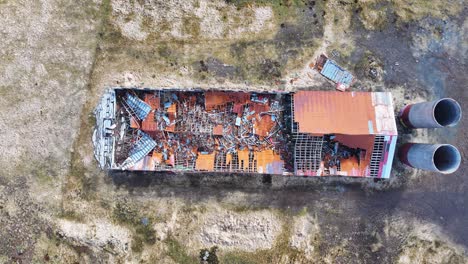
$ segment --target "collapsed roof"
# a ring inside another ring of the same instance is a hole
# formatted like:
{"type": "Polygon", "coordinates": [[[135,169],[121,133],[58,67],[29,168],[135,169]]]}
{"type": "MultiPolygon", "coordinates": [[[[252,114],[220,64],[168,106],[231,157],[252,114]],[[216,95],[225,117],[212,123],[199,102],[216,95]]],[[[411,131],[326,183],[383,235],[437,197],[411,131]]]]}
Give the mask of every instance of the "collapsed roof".
{"type": "Polygon", "coordinates": [[[95,111],[97,124],[94,136],[95,155],[101,167],[106,169],[141,170],[146,171],[243,172],[292,175],[315,176],[338,175],[389,178],[397,134],[391,95],[387,93],[352,93],[309,91],[293,93],[257,93],[222,91],[197,91],[130,89],[115,88],[107,91],[95,111]]]}

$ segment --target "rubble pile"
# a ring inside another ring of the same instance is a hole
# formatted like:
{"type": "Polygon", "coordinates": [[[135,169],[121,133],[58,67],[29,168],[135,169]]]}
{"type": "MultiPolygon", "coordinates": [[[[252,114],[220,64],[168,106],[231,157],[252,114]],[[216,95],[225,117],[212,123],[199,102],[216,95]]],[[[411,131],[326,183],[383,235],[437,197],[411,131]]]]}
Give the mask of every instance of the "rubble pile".
{"type": "Polygon", "coordinates": [[[121,131],[117,146],[116,161],[124,169],[159,170],[173,170],[263,172],[282,173],[284,169],[284,159],[287,155],[287,131],[284,127],[284,95],[278,94],[210,91],[202,92],[159,91],[141,92],[122,90],[117,95],[117,100],[120,104],[121,131]],[[155,147],[150,151],[138,162],[128,162],[129,154],[136,153],[133,146],[137,146],[142,134],[149,136],[155,143],[155,147]]]}

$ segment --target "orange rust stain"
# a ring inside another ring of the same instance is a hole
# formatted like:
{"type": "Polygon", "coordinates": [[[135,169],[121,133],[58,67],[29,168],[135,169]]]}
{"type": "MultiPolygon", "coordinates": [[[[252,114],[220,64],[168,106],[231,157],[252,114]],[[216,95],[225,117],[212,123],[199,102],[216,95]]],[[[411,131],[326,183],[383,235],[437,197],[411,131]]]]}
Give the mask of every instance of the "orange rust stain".
{"type": "Polygon", "coordinates": [[[213,129],[213,135],[223,135],[223,126],[221,125],[216,125],[213,129]]]}
{"type": "Polygon", "coordinates": [[[171,105],[167,110],[168,113],[174,113],[175,115],[177,108],[177,107],[176,103],[172,104],[171,105]]]}
{"type": "Polygon", "coordinates": [[[230,154],[226,154],[226,164],[227,164],[231,167],[232,158],[232,154],[228,153],[230,154]]]}
{"type": "Polygon", "coordinates": [[[172,123],[176,120],[176,113],[172,112],[168,112],[167,115],[171,123],[171,125],[164,128],[166,129],[163,130],[170,132],[174,132],[175,130],[175,124],[172,123]]]}
{"type": "Polygon", "coordinates": [[[241,170],[245,170],[248,169],[249,161],[249,150],[247,149],[243,149],[245,150],[238,150],[238,152],[239,166],[241,170]]]}
{"type": "Polygon", "coordinates": [[[260,114],[261,112],[265,112],[269,110],[270,107],[268,105],[259,103],[253,103],[249,104],[249,111],[255,111],[256,114],[260,114]]]}
{"type": "Polygon", "coordinates": [[[139,125],[137,120],[134,119],[136,118],[132,117],[130,119],[130,127],[135,129],[140,127],[139,126],[139,125]]]}
{"type": "Polygon", "coordinates": [[[228,92],[212,91],[209,91],[205,92],[205,110],[210,111],[217,108],[222,106],[229,102],[245,104],[246,103],[250,100],[250,94],[242,92],[228,92]]]}
{"type": "Polygon", "coordinates": [[[275,125],[275,124],[274,120],[273,122],[270,115],[263,115],[262,117],[258,116],[256,117],[261,121],[258,121],[254,122],[255,135],[256,134],[263,137],[269,136],[268,135],[268,133],[272,130],[275,125]]]}
{"type": "Polygon", "coordinates": [[[359,148],[364,149],[368,151],[372,151],[374,143],[375,137],[374,135],[351,135],[335,134],[335,140],[349,147],[354,148],[359,148]]]}
{"type": "Polygon", "coordinates": [[[145,100],[144,100],[147,104],[151,106],[152,110],[148,115],[142,122],[142,130],[146,132],[153,132],[158,130],[158,127],[157,123],[154,119],[154,111],[155,109],[159,109],[160,105],[160,98],[151,94],[146,94],[145,96],[145,100]]]}
{"type": "Polygon", "coordinates": [[[203,154],[199,153],[196,162],[196,170],[202,170],[209,171],[213,171],[214,169],[215,153],[207,154],[203,154]]]}
{"type": "Polygon", "coordinates": [[[277,162],[281,163],[281,167],[276,170],[273,171],[276,173],[281,173],[280,169],[284,163],[281,159],[280,155],[273,152],[275,151],[271,150],[265,150],[263,151],[253,153],[255,154],[254,158],[257,162],[257,172],[262,173],[272,173],[271,171],[267,171],[267,169],[270,170],[272,169],[268,167],[273,165],[273,163],[277,162]]]}
{"type": "Polygon", "coordinates": [[[155,109],[159,109],[160,105],[160,98],[154,95],[150,94],[145,94],[145,97],[144,102],[145,102],[149,105],[150,105],[153,110],[155,109]]]}
{"type": "Polygon", "coordinates": [[[170,159],[166,160],[166,164],[174,166],[175,164],[175,158],[174,154],[170,154],[169,157],[169,158],[170,159]]]}
{"type": "Polygon", "coordinates": [[[162,153],[153,152],[152,158],[153,158],[156,164],[159,164],[163,162],[163,157],[162,153]]]}
{"type": "Polygon", "coordinates": [[[341,171],[346,171],[349,173],[346,175],[353,175],[357,169],[358,173],[356,176],[365,176],[365,169],[369,166],[372,152],[375,139],[375,135],[348,135],[336,134],[335,140],[349,147],[354,148],[360,148],[365,150],[365,154],[362,153],[359,165],[357,161],[357,158],[353,156],[352,158],[348,159],[344,159],[340,160],[341,164],[341,171]]]}
{"type": "Polygon", "coordinates": [[[350,92],[344,93],[340,92],[320,91],[300,91],[294,94],[294,120],[299,123],[299,132],[306,133],[314,133],[318,134],[337,133],[357,135],[365,135],[370,134],[369,127],[369,121],[371,121],[373,130],[376,132],[375,109],[372,103],[372,94],[363,92],[350,92]]]}
{"type": "Polygon", "coordinates": [[[341,166],[341,171],[346,171],[347,175],[354,176],[364,176],[366,166],[368,166],[362,161],[362,159],[360,164],[358,164],[358,162],[357,158],[353,156],[347,159],[344,159],[340,160],[341,166]]]}

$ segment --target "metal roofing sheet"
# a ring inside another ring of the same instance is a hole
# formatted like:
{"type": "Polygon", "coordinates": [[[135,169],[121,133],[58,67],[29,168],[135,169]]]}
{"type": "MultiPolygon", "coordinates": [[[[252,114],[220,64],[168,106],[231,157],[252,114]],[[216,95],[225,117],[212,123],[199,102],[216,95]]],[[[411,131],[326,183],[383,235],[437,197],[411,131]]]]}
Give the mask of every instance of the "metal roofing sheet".
{"type": "Polygon", "coordinates": [[[262,173],[278,174],[282,174],[284,166],[284,162],[281,158],[279,154],[273,152],[273,150],[266,150],[258,152],[254,152],[254,159],[257,163],[257,172],[262,173]]]}
{"type": "Polygon", "coordinates": [[[256,121],[257,120],[259,121],[254,122],[255,135],[256,134],[263,137],[267,137],[275,125],[276,124],[272,119],[271,115],[262,115],[264,116],[257,115],[256,121]]]}
{"type": "Polygon", "coordinates": [[[249,93],[241,92],[236,92],[216,91],[207,91],[205,94],[205,107],[207,111],[210,111],[229,102],[231,102],[243,104],[247,103],[250,99],[250,95],[249,93]]]}
{"type": "MultiPolygon", "coordinates": [[[[146,132],[153,132],[158,130],[158,125],[155,119],[154,111],[150,111],[150,112],[147,116],[142,122],[142,130],[146,132]]],[[[150,94],[146,94],[145,97],[145,102],[153,109],[159,109],[160,105],[160,98],[150,94]]]]}
{"type": "Polygon", "coordinates": [[[139,141],[134,145],[130,152],[129,158],[135,163],[142,159],[152,151],[156,145],[156,143],[150,136],[145,133],[141,131],[138,131],[141,137],[139,141]]]}
{"type": "Polygon", "coordinates": [[[353,80],[353,75],[347,71],[342,68],[333,61],[329,59],[328,59],[324,65],[323,69],[321,70],[321,74],[328,78],[336,83],[338,83],[343,84],[348,87],[350,86],[353,80]]]}
{"type": "Polygon", "coordinates": [[[324,91],[300,91],[294,94],[294,121],[298,122],[299,132],[304,133],[322,134],[337,133],[352,135],[381,134],[384,135],[397,135],[391,93],[348,92],[324,91]]]}
{"type": "Polygon", "coordinates": [[[216,153],[204,154],[199,153],[196,162],[196,170],[201,170],[212,171],[214,170],[214,166],[215,154],[216,153]]]}
{"type": "Polygon", "coordinates": [[[130,94],[127,94],[126,102],[132,109],[140,120],[141,120],[145,119],[148,114],[151,110],[151,107],[146,103],[140,99],[130,94]]]}

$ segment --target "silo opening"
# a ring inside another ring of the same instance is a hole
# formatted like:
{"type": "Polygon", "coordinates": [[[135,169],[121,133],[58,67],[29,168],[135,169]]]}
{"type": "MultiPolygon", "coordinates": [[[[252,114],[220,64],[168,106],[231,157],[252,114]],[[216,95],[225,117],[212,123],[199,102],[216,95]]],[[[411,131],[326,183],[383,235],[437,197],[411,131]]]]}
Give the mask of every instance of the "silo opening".
{"type": "Polygon", "coordinates": [[[452,99],[441,99],[436,105],[434,111],[434,116],[437,122],[442,126],[452,126],[457,124],[461,118],[461,113],[462,113],[460,105],[454,100],[452,99]]]}
{"type": "Polygon", "coordinates": [[[461,162],[461,156],[458,150],[458,149],[453,146],[449,145],[444,145],[442,146],[441,146],[435,151],[434,156],[434,163],[436,167],[440,172],[445,173],[451,173],[455,172],[458,168],[461,162]]]}

